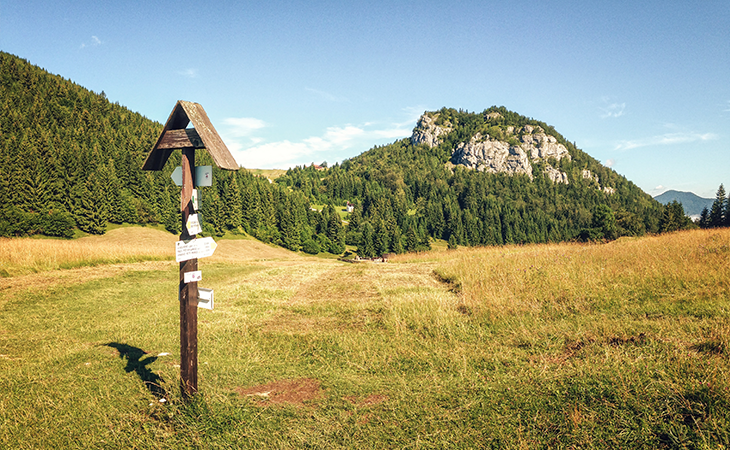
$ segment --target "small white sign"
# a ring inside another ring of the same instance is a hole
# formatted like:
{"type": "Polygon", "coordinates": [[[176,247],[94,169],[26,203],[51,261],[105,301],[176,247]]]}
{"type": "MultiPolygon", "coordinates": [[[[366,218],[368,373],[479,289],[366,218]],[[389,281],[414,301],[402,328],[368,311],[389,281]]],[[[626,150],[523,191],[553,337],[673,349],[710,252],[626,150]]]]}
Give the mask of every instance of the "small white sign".
{"type": "Polygon", "coordinates": [[[171,175],[171,177],[176,186],[182,186],[182,168],[181,166],[177,166],[174,170],[171,175]]]}
{"type": "Polygon", "coordinates": [[[195,187],[208,187],[212,186],[212,166],[197,166],[195,169],[195,187]]]}
{"type": "Polygon", "coordinates": [[[202,288],[198,288],[198,307],[206,309],[213,310],[214,304],[214,293],[213,289],[202,288]]]}
{"type": "Polygon", "coordinates": [[[192,272],[185,272],[184,275],[184,282],[186,283],[197,282],[202,280],[202,272],[200,271],[194,271],[192,272]]]}
{"type": "Polygon", "coordinates": [[[190,214],[188,218],[186,225],[189,234],[192,236],[202,232],[202,229],[200,225],[199,218],[198,214],[190,214]]]}
{"type": "Polygon", "coordinates": [[[212,237],[207,237],[203,238],[193,239],[186,241],[176,241],[176,262],[181,262],[193,259],[211,256],[214,252],[217,246],[217,244],[212,237]]]}

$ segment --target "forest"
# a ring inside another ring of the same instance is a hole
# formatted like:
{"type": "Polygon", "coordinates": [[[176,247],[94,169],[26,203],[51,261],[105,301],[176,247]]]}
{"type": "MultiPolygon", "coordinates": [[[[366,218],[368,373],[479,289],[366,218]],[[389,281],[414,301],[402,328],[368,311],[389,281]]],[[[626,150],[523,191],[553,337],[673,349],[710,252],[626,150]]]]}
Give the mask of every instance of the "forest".
{"type": "MultiPolygon", "coordinates": [[[[292,168],[273,182],[243,169],[234,172],[214,169],[213,186],[201,189],[203,229],[205,235],[246,234],[299,252],[343,254],[348,246],[364,257],[428,249],[434,239],[443,239],[452,247],[555,242],[575,240],[607,240],[692,227],[679,204],[661,205],[628,180],[593,159],[546,124],[497,106],[478,113],[442,108],[439,118],[455,126],[438,147],[412,144],[408,138],[377,147],[326,169],[304,166],[292,168]],[[538,125],[568,148],[572,158],[550,163],[568,175],[569,184],[551,182],[540,163],[534,164],[532,179],[525,175],[489,174],[452,164],[450,160],[453,147],[480,132],[505,139],[507,127],[519,127],[527,124],[538,125]],[[586,169],[615,190],[611,194],[601,190],[594,179],[581,176],[586,169]],[[337,210],[349,202],[355,209],[342,221],[337,210]]],[[[0,52],[0,104],[3,119],[0,132],[0,236],[46,235],[70,239],[79,233],[103,234],[109,224],[163,225],[171,233],[180,232],[179,191],[169,176],[181,157],[177,151],[161,172],[141,171],[142,163],[162,129],[162,125],[109,100],[103,92],[97,94],[8,53],[0,52]]],[[[198,152],[197,165],[213,165],[206,152],[198,152]]]]}

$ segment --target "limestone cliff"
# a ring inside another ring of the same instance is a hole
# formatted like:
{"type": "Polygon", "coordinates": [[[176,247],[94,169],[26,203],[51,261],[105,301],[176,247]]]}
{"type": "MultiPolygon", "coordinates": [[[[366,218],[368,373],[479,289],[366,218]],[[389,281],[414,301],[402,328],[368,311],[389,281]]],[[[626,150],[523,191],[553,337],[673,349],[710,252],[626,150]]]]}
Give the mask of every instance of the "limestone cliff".
{"type": "Polygon", "coordinates": [[[424,113],[420,118],[412,134],[411,141],[414,145],[425,144],[432,148],[438,146],[441,142],[440,138],[446,135],[452,131],[451,126],[438,126],[435,122],[438,117],[438,113],[434,114],[424,113]]]}
{"type": "MultiPolygon", "coordinates": [[[[495,134],[499,133],[499,136],[493,136],[488,133],[478,132],[467,141],[456,144],[452,151],[451,162],[478,170],[493,173],[524,174],[532,178],[533,170],[532,163],[541,160],[571,158],[567,148],[554,137],[549,135],[539,126],[526,125],[518,129],[508,127],[504,129],[490,129],[495,134]]],[[[415,145],[424,144],[434,147],[439,145],[447,135],[455,128],[449,123],[437,125],[439,113],[426,112],[420,118],[410,140],[415,145]]],[[[551,181],[568,184],[568,175],[546,163],[545,171],[551,181]]],[[[491,120],[499,119],[499,113],[491,113],[487,118],[491,120]]]]}

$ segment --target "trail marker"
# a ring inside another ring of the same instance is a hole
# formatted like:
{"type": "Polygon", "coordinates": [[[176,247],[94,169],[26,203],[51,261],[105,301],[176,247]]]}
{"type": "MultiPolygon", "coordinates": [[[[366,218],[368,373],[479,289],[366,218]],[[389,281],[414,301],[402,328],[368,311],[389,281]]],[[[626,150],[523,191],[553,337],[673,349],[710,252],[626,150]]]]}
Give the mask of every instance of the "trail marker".
{"type": "Polygon", "coordinates": [[[199,200],[198,191],[197,189],[193,189],[191,197],[191,201],[193,208],[194,212],[199,210],[199,200]]]}
{"type": "Polygon", "coordinates": [[[201,228],[199,219],[199,215],[197,214],[191,214],[188,218],[186,225],[189,235],[196,235],[202,232],[202,228],[201,228]]]}
{"type": "Polygon", "coordinates": [[[202,280],[202,272],[200,271],[194,271],[192,272],[188,272],[184,273],[184,283],[188,283],[200,281],[202,280]]]}
{"type": "Polygon", "coordinates": [[[204,238],[198,238],[185,241],[180,240],[176,242],[176,262],[182,262],[194,259],[212,256],[212,255],[217,247],[217,244],[212,237],[206,237],[204,238]]]}
{"type": "Polygon", "coordinates": [[[195,187],[208,187],[212,186],[212,166],[197,166],[195,173],[195,187]]]}
{"type": "MultiPolygon", "coordinates": [[[[186,281],[186,274],[198,272],[197,258],[211,255],[215,249],[215,243],[211,238],[193,239],[195,233],[191,233],[188,227],[189,216],[195,213],[192,197],[195,186],[212,186],[212,167],[198,171],[195,166],[195,150],[205,148],[219,168],[229,170],[238,170],[239,166],[212,125],[202,106],[196,103],[184,101],[178,101],[172,111],[156,143],[148,155],[143,165],[142,170],[162,170],[171,153],[177,149],[182,150],[182,156],[180,172],[182,225],[183,230],[176,246],[176,259],[180,264],[179,286],[181,363],[180,368],[182,393],[185,398],[189,398],[198,391],[197,380],[197,312],[200,295],[196,280],[186,281]],[[195,184],[196,178],[200,178],[200,182],[205,184],[195,184]],[[186,128],[192,122],[193,128],[186,128]]],[[[203,298],[203,302],[213,306],[212,289],[209,299],[203,298]]]]}

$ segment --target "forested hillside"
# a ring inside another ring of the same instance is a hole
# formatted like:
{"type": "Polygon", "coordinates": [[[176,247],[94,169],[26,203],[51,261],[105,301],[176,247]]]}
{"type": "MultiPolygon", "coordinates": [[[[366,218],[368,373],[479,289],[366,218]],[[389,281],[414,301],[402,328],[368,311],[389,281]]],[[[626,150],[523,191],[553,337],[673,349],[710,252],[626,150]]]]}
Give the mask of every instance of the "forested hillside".
{"type": "MultiPolygon", "coordinates": [[[[19,236],[37,234],[65,237],[73,236],[75,228],[94,234],[104,233],[108,223],[163,224],[171,233],[180,231],[179,189],[169,176],[180,160],[180,153],[175,151],[162,172],[141,171],[141,166],[163,126],[108,100],[103,93],[97,94],[8,53],[0,52],[0,109],[2,116],[0,139],[0,236],[19,236]]],[[[228,230],[239,232],[247,231],[265,242],[273,242],[298,251],[307,242],[312,251],[321,249],[340,253],[344,251],[344,232],[339,217],[331,207],[319,212],[312,211],[305,196],[243,170],[233,172],[216,170],[213,187],[201,189],[204,230],[208,235],[222,235],[228,230]]],[[[213,164],[205,151],[199,151],[197,165],[213,164]]]]}
{"type": "MultiPolygon", "coordinates": [[[[448,130],[434,145],[418,144],[408,138],[375,148],[327,169],[301,166],[290,170],[273,183],[244,169],[233,172],[214,169],[213,187],[201,189],[203,230],[207,234],[246,233],[293,250],[342,254],[346,243],[357,247],[361,257],[429,248],[433,239],[447,239],[450,245],[486,245],[614,238],[680,228],[689,225],[678,218],[682,206],[664,208],[632,183],[578,149],[548,125],[495,106],[479,114],[444,108],[431,114],[435,125],[448,130]],[[571,156],[531,161],[531,173],[487,173],[454,163],[454,149],[468,143],[503,142],[513,146],[533,137],[534,129],[564,147],[571,156]],[[344,226],[336,209],[349,202],[355,206],[344,226]],[[310,204],[325,205],[320,212],[313,209],[310,204]],[[556,173],[562,182],[553,181],[556,173]]],[[[171,232],[180,232],[179,190],[169,176],[181,157],[176,151],[161,173],[141,171],[142,164],[163,126],[108,100],[102,91],[99,95],[12,55],[0,52],[0,107],[2,111],[0,142],[0,236],[47,235],[71,238],[77,229],[92,234],[104,233],[109,223],[162,224],[171,232]]],[[[197,165],[212,164],[207,152],[198,152],[197,165]]]]}
{"type": "Polygon", "coordinates": [[[306,193],[313,202],[341,204],[348,201],[356,205],[348,226],[347,243],[359,246],[359,252],[368,255],[428,247],[429,237],[448,240],[450,245],[499,245],[503,244],[553,242],[577,239],[613,239],[623,235],[634,236],[688,225],[672,225],[663,215],[663,207],[631,182],[584,153],[549,126],[500,107],[493,107],[481,113],[472,113],[445,108],[432,114],[438,123],[447,123],[451,131],[444,135],[440,144],[430,147],[424,144],[415,145],[410,138],[375,148],[331,168],[324,174],[311,167],[293,169],[276,181],[306,193]],[[516,131],[526,126],[539,127],[566,147],[572,157],[532,162],[532,174],[486,173],[451,163],[452,153],[461,143],[470,142],[477,135],[518,143],[516,131]],[[544,169],[549,165],[566,175],[567,182],[554,182],[544,169]]]}

